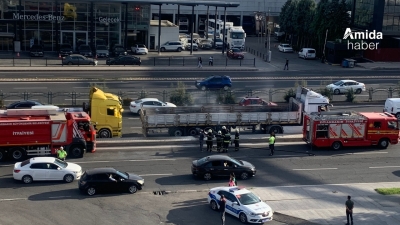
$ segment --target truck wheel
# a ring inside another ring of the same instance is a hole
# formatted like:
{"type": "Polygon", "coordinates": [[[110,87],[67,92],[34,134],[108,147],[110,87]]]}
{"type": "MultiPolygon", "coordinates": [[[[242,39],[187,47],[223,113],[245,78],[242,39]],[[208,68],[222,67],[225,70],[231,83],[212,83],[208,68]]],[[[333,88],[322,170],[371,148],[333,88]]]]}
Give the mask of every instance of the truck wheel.
{"type": "Polygon", "coordinates": [[[400,113],[397,113],[396,116],[397,119],[400,120],[400,113]]]}
{"type": "Polygon", "coordinates": [[[174,133],[173,131],[173,136],[183,136],[183,131],[180,129],[175,129],[174,133]]]}
{"type": "Polygon", "coordinates": [[[23,148],[17,147],[16,148],[12,148],[11,151],[11,155],[13,160],[18,161],[22,160],[25,156],[25,150],[23,148]]]}
{"type": "Polygon", "coordinates": [[[111,132],[110,130],[106,129],[101,129],[98,134],[99,138],[110,138],[112,137],[111,132]]]}
{"type": "Polygon", "coordinates": [[[273,126],[269,129],[269,133],[275,132],[274,133],[276,134],[283,133],[282,130],[283,129],[279,126],[273,126]]]}
{"type": "Polygon", "coordinates": [[[382,149],[386,149],[389,145],[389,140],[385,138],[384,138],[380,140],[378,145],[380,145],[378,146],[382,149]]]}
{"type": "Polygon", "coordinates": [[[337,141],[336,141],[332,143],[331,147],[333,150],[337,150],[341,149],[342,145],[341,142],[337,141]]]}
{"type": "Polygon", "coordinates": [[[191,128],[193,129],[190,129],[188,133],[189,133],[190,136],[196,136],[197,135],[197,131],[196,128],[191,128]]]}
{"type": "Polygon", "coordinates": [[[83,150],[82,146],[78,145],[75,145],[71,146],[71,147],[69,151],[69,154],[74,158],[82,158],[83,156],[83,150]]]}

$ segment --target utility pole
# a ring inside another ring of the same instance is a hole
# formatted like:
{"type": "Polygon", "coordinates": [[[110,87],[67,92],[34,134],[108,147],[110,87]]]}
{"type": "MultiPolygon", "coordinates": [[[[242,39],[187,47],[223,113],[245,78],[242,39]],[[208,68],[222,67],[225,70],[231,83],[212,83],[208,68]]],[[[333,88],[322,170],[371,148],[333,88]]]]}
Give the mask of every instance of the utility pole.
{"type": "Polygon", "coordinates": [[[209,17],[209,6],[207,6],[207,17],[205,25],[205,31],[206,35],[205,36],[207,40],[208,38],[208,31],[209,17]]]}
{"type": "Polygon", "coordinates": [[[270,44],[271,46],[270,42],[271,32],[269,25],[270,11],[270,10],[269,8],[268,11],[268,62],[271,62],[271,55],[272,53],[270,49],[270,44]]]}

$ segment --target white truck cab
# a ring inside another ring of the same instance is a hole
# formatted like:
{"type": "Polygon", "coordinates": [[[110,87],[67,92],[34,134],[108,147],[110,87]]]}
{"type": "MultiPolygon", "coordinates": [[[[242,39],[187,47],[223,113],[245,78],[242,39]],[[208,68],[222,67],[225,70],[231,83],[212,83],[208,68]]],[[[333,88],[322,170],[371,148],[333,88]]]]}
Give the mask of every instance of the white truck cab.
{"type": "Polygon", "coordinates": [[[328,107],[332,107],[332,104],[330,104],[329,99],[319,93],[313,91],[307,88],[298,86],[296,94],[296,99],[299,99],[303,104],[303,108],[304,106],[303,112],[310,113],[312,112],[329,111],[328,107]]]}
{"type": "Polygon", "coordinates": [[[245,42],[246,34],[244,30],[241,26],[234,26],[228,28],[226,38],[226,43],[228,47],[228,49],[233,48],[235,48],[244,49],[245,45],[245,42]]]}
{"type": "Polygon", "coordinates": [[[386,112],[392,114],[396,116],[399,121],[400,119],[400,98],[388,98],[385,102],[385,103],[384,107],[383,112],[386,112]]]}

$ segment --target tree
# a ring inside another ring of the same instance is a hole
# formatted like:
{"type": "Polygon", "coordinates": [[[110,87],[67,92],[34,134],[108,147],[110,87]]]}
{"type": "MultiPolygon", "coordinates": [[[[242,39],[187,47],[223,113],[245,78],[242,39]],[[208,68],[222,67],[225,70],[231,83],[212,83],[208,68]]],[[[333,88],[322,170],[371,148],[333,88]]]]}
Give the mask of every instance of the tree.
{"type": "Polygon", "coordinates": [[[288,0],[283,6],[280,15],[280,28],[285,32],[285,36],[289,34],[291,35],[294,33],[296,25],[293,15],[295,11],[297,2],[294,0],[288,0]]]}
{"type": "Polygon", "coordinates": [[[297,37],[297,46],[299,49],[302,45],[301,44],[304,40],[304,38],[309,37],[312,35],[309,31],[310,23],[310,19],[311,19],[315,9],[315,2],[312,0],[299,0],[296,5],[294,12],[293,18],[295,22],[294,24],[295,26],[295,33],[297,37]]]}
{"type": "MultiPolygon", "coordinates": [[[[182,106],[189,105],[193,104],[193,99],[190,93],[187,92],[185,84],[182,82],[178,82],[177,85],[176,89],[171,92],[170,97],[170,102],[173,103],[178,106],[182,106]]],[[[173,85],[172,86],[173,88],[173,85]]]]}
{"type": "Polygon", "coordinates": [[[320,0],[320,1],[317,5],[312,23],[311,24],[312,30],[315,36],[315,38],[317,42],[317,46],[319,46],[321,51],[321,48],[322,50],[324,44],[326,31],[329,27],[328,28],[327,22],[325,18],[325,12],[329,3],[329,0],[320,0]]]}

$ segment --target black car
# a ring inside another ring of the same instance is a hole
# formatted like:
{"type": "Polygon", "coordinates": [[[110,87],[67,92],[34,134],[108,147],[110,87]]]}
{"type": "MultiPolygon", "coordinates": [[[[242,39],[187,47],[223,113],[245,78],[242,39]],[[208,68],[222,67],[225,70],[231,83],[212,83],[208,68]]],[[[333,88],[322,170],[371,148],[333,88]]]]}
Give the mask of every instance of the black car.
{"type": "Polygon", "coordinates": [[[44,104],[35,101],[29,100],[23,100],[25,101],[21,101],[15,102],[11,104],[6,107],[8,109],[25,109],[32,108],[34,106],[40,106],[44,104]]]}
{"type": "Polygon", "coordinates": [[[126,50],[122,45],[115,45],[112,50],[112,53],[114,56],[127,55],[127,51],[126,50]]]}
{"type": "Polygon", "coordinates": [[[78,49],[80,55],[87,57],[92,57],[93,55],[91,47],[88,45],[80,45],[78,49]]]}
{"type": "Polygon", "coordinates": [[[101,192],[126,192],[134,194],[144,186],[144,179],[137,175],[132,173],[128,173],[119,171],[113,168],[98,168],[85,171],[78,183],[80,191],[87,193],[90,197],[94,195],[101,192]]]}
{"type": "Polygon", "coordinates": [[[62,56],[67,56],[73,54],[73,49],[71,45],[69,44],[61,44],[59,54],[62,56]]]}
{"type": "Polygon", "coordinates": [[[139,57],[131,56],[119,56],[119,57],[111,59],[107,59],[106,64],[109,65],[141,65],[141,59],[139,57]]]}
{"type": "Polygon", "coordinates": [[[30,56],[33,57],[44,57],[44,51],[42,46],[40,45],[32,45],[32,47],[30,49],[30,56]]]}
{"type": "Polygon", "coordinates": [[[199,89],[203,90],[203,91],[207,89],[222,89],[227,90],[232,87],[232,83],[230,77],[228,76],[211,76],[202,80],[195,81],[195,86],[199,89]]]}
{"type": "Polygon", "coordinates": [[[214,156],[209,156],[202,158],[198,160],[194,160],[191,167],[192,173],[195,177],[200,177],[205,180],[209,180],[214,177],[229,177],[233,173],[236,175],[234,176],[244,180],[256,175],[256,168],[250,162],[235,159],[228,156],[222,155],[212,155],[214,156]]]}

